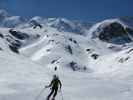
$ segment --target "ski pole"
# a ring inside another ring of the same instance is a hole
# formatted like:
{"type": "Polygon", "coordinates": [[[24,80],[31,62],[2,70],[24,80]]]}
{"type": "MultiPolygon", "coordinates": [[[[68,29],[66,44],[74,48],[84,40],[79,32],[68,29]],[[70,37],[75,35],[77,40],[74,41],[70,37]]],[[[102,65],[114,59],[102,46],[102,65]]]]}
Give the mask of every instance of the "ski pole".
{"type": "Polygon", "coordinates": [[[61,94],[62,100],[65,100],[63,98],[63,94],[61,89],[61,94]]]}
{"type": "Polygon", "coordinates": [[[40,92],[35,99],[36,100],[38,100],[41,95],[46,88],[43,88],[40,92]]]}

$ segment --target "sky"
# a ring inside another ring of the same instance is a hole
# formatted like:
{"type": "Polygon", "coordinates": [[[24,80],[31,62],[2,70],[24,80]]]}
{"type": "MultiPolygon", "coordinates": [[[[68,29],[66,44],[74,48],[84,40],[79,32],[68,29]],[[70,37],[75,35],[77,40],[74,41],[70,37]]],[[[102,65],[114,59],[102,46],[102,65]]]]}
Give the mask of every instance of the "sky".
{"type": "Polygon", "coordinates": [[[2,9],[6,9],[10,14],[15,15],[23,16],[28,17],[36,16],[51,17],[63,17],[74,20],[91,21],[97,21],[109,18],[121,17],[126,16],[133,16],[133,0],[0,0],[0,8],[2,9]]]}

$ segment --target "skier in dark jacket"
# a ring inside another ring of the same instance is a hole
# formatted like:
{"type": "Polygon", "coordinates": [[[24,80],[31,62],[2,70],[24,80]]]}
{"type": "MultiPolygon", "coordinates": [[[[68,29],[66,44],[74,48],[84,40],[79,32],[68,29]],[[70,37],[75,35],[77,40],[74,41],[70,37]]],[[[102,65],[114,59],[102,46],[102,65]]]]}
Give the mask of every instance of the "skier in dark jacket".
{"type": "Polygon", "coordinates": [[[49,95],[47,96],[47,100],[49,100],[52,95],[53,95],[53,96],[52,100],[55,100],[55,98],[57,94],[59,85],[60,85],[60,91],[62,86],[60,79],[59,81],[59,79],[57,75],[54,75],[52,80],[50,84],[47,86],[46,87],[46,88],[51,87],[51,91],[49,95]]]}

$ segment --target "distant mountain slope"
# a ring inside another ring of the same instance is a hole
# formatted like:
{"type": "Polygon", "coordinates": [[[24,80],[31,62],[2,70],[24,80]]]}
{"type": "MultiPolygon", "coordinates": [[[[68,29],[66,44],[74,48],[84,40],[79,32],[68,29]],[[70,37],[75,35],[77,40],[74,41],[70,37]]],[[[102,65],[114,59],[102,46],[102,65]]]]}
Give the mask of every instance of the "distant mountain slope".
{"type": "Polygon", "coordinates": [[[97,38],[97,36],[100,40],[105,41],[110,43],[119,44],[129,43],[132,42],[133,38],[132,40],[133,32],[133,27],[128,25],[127,22],[128,24],[128,22],[124,20],[124,21],[121,19],[122,20],[118,19],[109,19],[98,23],[92,27],[89,31],[90,34],[88,34],[90,38],[97,38]]]}
{"type": "Polygon", "coordinates": [[[23,18],[19,16],[12,16],[8,14],[5,10],[0,10],[0,26],[2,27],[13,28],[21,24],[26,22],[26,19],[23,18]]]}
{"type": "Polygon", "coordinates": [[[28,19],[18,16],[12,16],[9,14],[4,10],[0,10],[0,26],[3,27],[13,28],[18,27],[24,28],[26,27],[30,27],[36,25],[45,25],[55,28],[59,31],[71,32],[74,33],[78,34],[82,34],[86,35],[88,30],[92,25],[94,23],[90,23],[78,21],[74,21],[63,18],[45,18],[37,16],[30,19],[28,19]]]}

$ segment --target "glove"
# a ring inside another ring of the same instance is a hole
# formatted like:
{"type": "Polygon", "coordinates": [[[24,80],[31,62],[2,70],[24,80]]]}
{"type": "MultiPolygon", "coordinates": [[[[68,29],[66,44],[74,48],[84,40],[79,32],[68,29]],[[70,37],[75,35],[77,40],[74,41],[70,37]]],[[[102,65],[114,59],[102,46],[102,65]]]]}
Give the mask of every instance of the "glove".
{"type": "Polygon", "coordinates": [[[48,88],[50,86],[45,86],[45,88],[48,88]]]}

